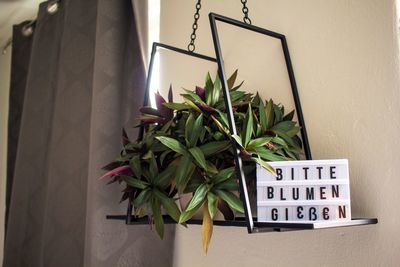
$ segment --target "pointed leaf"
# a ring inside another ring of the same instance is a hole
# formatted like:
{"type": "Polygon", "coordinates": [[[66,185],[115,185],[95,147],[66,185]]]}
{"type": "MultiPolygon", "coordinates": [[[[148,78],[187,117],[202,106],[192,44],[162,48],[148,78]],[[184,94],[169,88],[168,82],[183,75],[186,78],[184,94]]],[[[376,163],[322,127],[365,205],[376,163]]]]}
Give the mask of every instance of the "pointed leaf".
{"type": "Polygon", "coordinates": [[[214,193],[210,192],[208,192],[207,196],[208,210],[210,214],[211,218],[214,218],[215,214],[217,210],[217,197],[214,193]]]}
{"type": "Polygon", "coordinates": [[[234,166],[221,170],[215,177],[213,181],[215,185],[216,184],[217,184],[229,179],[229,178],[233,177],[232,176],[235,172],[235,168],[234,166]]]}
{"type": "Polygon", "coordinates": [[[282,120],[285,121],[289,121],[293,120],[294,114],[295,114],[295,110],[292,110],[292,111],[284,116],[282,120]]]}
{"type": "Polygon", "coordinates": [[[187,147],[190,147],[190,140],[193,133],[194,116],[193,113],[190,113],[186,121],[185,130],[185,138],[187,147]]]}
{"type": "Polygon", "coordinates": [[[132,170],[131,170],[130,166],[124,165],[125,166],[118,167],[106,173],[98,179],[100,179],[116,175],[126,175],[128,176],[133,174],[132,170]]]}
{"type": "Polygon", "coordinates": [[[251,139],[251,137],[253,133],[253,115],[251,105],[249,104],[246,116],[246,122],[245,135],[242,137],[246,138],[243,140],[243,143],[244,147],[247,147],[248,144],[251,139]]]}
{"type": "Polygon", "coordinates": [[[193,217],[194,215],[203,204],[205,200],[204,198],[202,202],[201,202],[194,208],[189,211],[183,211],[180,216],[179,221],[180,224],[185,222],[193,217]]]}
{"type": "Polygon", "coordinates": [[[150,185],[146,182],[130,176],[121,176],[122,179],[129,185],[136,188],[143,189],[147,188],[150,185]]]}
{"type": "Polygon", "coordinates": [[[266,106],[265,108],[265,112],[267,120],[267,129],[271,128],[273,126],[274,122],[275,114],[274,115],[274,110],[273,108],[274,104],[272,100],[268,101],[266,106]]]}
{"type": "Polygon", "coordinates": [[[218,209],[223,215],[225,220],[233,220],[234,218],[234,214],[230,207],[229,206],[224,200],[220,199],[219,198],[217,202],[218,204],[218,209]]]}
{"type": "Polygon", "coordinates": [[[159,235],[162,240],[164,236],[164,225],[163,218],[161,212],[161,207],[160,203],[157,199],[153,199],[151,203],[152,205],[153,216],[156,230],[159,235]]]}
{"type": "Polygon", "coordinates": [[[191,147],[195,146],[198,140],[202,130],[203,122],[203,114],[200,114],[195,121],[192,127],[191,135],[188,138],[190,146],[191,147]]]}
{"type": "Polygon", "coordinates": [[[187,105],[182,103],[175,103],[169,102],[171,103],[164,103],[163,105],[168,108],[174,110],[186,110],[191,108],[187,105]]]}
{"type": "Polygon", "coordinates": [[[237,76],[238,72],[237,68],[235,71],[230,77],[227,81],[228,87],[230,91],[233,87],[235,83],[237,76]]]}
{"type": "Polygon", "coordinates": [[[151,196],[151,192],[150,189],[144,189],[146,190],[142,190],[138,196],[133,200],[133,204],[135,208],[137,208],[141,207],[146,203],[148,202],[151,196]]]}
{"type": "Polygon", "coordinates": [[[198,187],[188,205],[185,210],[185,211],[189,211],[193,209],[203,201],[206,197],[208,190],[208,188],[206,184],[203,184],[198,187]]]}
{"type": "Polygon", "coordinates": [[[262,167],[271,173],[276,176],[276,171],[266,162],[259,157],[258,158],[256,157],[251,158],[262,167]]]}
{"type": "Polygon", "coordinates": [[[268,143],[272,140],[273,137],[262,137],[260,138],[259,138],[251,140],[246,148],[246,150],[255,149],[253,148],[261,147],[268,143]]]}
{"type": "Polygon", "coordinates": [[[206,77],[205,94],[206,102],[209,106],[211,103],[212,99],[212,95],[214,87],[210,74],[211,73],[207,73],[206,77]]]}
{"type": "Polygon", "coordinates": [[[197,163],[201,168],[206,169],[206,161],[204,155],[200,149],[201,148],[195,147],[189,149],[190,154],[191,154],[197,163]]]}
{"type": "Polygon", "coordinates": [[[213,141],[215,142],[210,142],[203,145],[199,147],[200,149],[203,153],[205,157],[207,157],[221,152],[229,148],[230,146],[230,142],[228,141],[213,141]]]}
{"type": "Polygon", "coordinates": [[[231,135],[234,139],[238,145],[239,145],[243,148],[244,148],[242,142],[242,138],[240,136],[236,135],[231,135]]]}
{"type": "Polygon", "coordinates": [[[170,198],[162,192],[157,189],[154,189],[154,194],[161,202],[163,206],[169,215],[177,222],[179,222],[180,212],[180,211],[174,200],[171,198],[170,198]]]}
{"type": "Polygon", "coordinates": [[[170,148],[172,150],[180,154],[186,154],[186,147],[184,146],[178,141],[172,138],[163,136],[156,137],[156,139],[157,139],[166,146],[170,148]]]}
{"type": "Polygon", "coordinates": [[[226,201],[229,206],[233,209],[239,212],[244,213],[243,203],[242,202],[237,196],[230,192],[222,190],[215,190],[218,196],[222,198],[225,202],[226,201]]]}
{"type": "Polygon", "coordinates": [[[129,163],[130,167],[133,171],[136,177],[139,178],[140,178],[142,174],[141,173],[141,167],[140,156],[138,155],[136,155],[131,158],[129,163]]]}
{"type": "Polygon", "coordinates": [[[263,132],[265,132],[268,128],[268,122],[266,114],[265,107],[263,101],[260,101],[259,108],[259,112],[260,122],[263,132]]]}
{"type": "Polygon", "coordinates": [[[185,188],[187,183],[196,166],[194,164],[192,161],[192,157],[188,154],[182,156],[179,162],[178,168],[176,169],[176,173],[175,177],[178,188],[182,193],[185,188]]]}
{"type": "MultiPolygon", "coordinates": [[[[202,234],[203,250],[205,254],[207,254],[210,241],[212,236],[213,228],[213,222],[208,209],[208,205],[205,205],[203,207],[203,217],[202,230],[202,234]]],[[[207,200],[206,203],[207,204],[207,200]]]]}

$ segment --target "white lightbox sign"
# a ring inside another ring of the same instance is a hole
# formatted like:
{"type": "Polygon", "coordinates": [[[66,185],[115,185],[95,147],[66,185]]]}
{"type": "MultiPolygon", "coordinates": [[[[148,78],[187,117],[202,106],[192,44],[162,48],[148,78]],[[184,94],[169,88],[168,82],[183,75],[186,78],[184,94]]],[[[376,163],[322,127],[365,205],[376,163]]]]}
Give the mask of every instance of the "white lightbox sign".
{"type": "Polygon", "coordinates": [[[258,221],[263,222],[284,222],[347,221],[351,220],[348,159],[340,159],[338,160],[319,160],[289,161],[267,162],[276,170],[277,176],[275,176],[257,164],[257,213],[258,221]]]}

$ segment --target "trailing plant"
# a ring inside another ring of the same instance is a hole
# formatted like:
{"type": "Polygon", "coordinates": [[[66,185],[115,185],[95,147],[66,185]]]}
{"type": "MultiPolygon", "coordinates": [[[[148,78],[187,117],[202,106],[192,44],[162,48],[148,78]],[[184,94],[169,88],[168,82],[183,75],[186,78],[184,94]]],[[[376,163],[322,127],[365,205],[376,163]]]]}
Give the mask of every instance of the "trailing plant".
{"type": "Polygon", "coordinates": [[[255,162],[271,172],[274,172],[267,161],[298,160],[302,145],[298,136],[299,128],[293,120],[294,110],[286,114],[283,106],[275,103],[271,100],[263,101],[258,94],[253,95],[240,90],[243,83],[236,85],[237,70],[227,82],[238,134],[234,135],[230,134],[220,80],[217,76],[214,80],[207,73],[204,87],[197,86],[194,90],[184,90],[182,102],[173,102],[172,88],[169,89],[168,102],[158,93],[155,94],[156,108],[146,106],[141,108],[140,127],[144,127],[144,135],[142,140],[130,141],[123,130],[123,148],[118,158],[104,168],[107,172],[102,176],[111,178],[110,183],[117,182],[126,184],[121,201],[128,200],[133,203],[135,216],[148,216],[162,239],[164,232],[163,210],[178,223],[183,225],[201,209],[203,213],[202,234],[204,251],[207,252],[213,229],[213,219],[219,209],[226,220],[234,220],[235,212],[243,213],[243,205],[238,196],[238,180],[235,174],[233,144],[240,149],[240,154],[245,164],[255,162]],[[184,193],[193,194],[186,206],[180,207],[176,200],[184,193]]]}

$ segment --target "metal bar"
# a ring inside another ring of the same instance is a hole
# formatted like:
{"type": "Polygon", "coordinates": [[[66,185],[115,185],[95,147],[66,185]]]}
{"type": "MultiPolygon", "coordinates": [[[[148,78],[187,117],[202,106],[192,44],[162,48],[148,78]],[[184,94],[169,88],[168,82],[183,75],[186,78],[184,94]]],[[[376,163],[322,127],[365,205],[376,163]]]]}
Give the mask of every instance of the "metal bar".
{"type": "MultiPolygon", "coordinates": [[[[349,221],[335,222],[301,222],[297,223],[293,222],[254,222],[254,227],[253,232],[255,233],[270,232],[272,231],[279,232],[301,230],[311,230],[326,229],[342,227],[357,226],[376,224],[379,222],[376,218],[356,218],[349,221]]],[[[126,221],[130,225],[145,225],[149,223],[148,217],[146,216],[139,218],[133,218],[128,221],[127,216],[123,215],[107,215],[106,219],[115,220],[122,220],[126,221]]],[[[245,218],[237,218],[232,221],[226,221],[216,220],[212,222],[216,226],[223,226],[244,227],[246,226],[246,222],[245,218]]],[[[168,215],[163,215],[163,219],[165,224],[178,224],[168,215]]],[[[200,225],[202,224],[202,220],[195,219],[191,219],[186,222],[187,224],[200,225]]],[[[258,218],[253,218],[256,220],[258,218]]]]}
{"type": "Polygon", "coordinates": [[[160,43],[156,43],[155,42],[156,46],[160,47],[173,51],[187,55],[202,59],[214,62],[216,62],[218,61],[214,58],[204,55],[193,52],[188,51],[180,48],[175,47],[165,44],[160,43]]]}
{"type": "MultiPolygon", "coordinates": [[[[221,81],[223,92],[225,105],[228,117],[229,127],[232,134],[237,134],[234,117],[227,80],[224,67],[221,50],[215,19],[215,14],[211,13],[210,12],[209,17],[215,51],[218,64],[218,73],[221,81]]],[[[240,152],[235,142],[232,140],[231,142],[233,147],[236,168],[236,174],[239,179],[239,183],[241,191],[240,195],[244,206],[244,210],[246,218],[246,224],[248,233],[252,233],[253,231],[254,224],[248,194],[245,177],[243,169],[241,157],[239,156],[240,152]]]]}
{"type": "Polygon", "coordinates": [[[235,26],[245,29],[257,32],[266,35],[277,38],[281,38],[285,36],[284,35],[273,31],[268,30],[263,28],[248,24],[219,14],[214,13],[210,13],[209,16],[211,16],[216,20],[235,26]]]}
{"type": "Polygon", "coordinates": [[[291,86],[292,94],[294,99],[295,107],[298,118],[298,122],[301,129],[300,128],[303,143],[304,151],[307,161],[312,159],[311,151],[302,110],[296,82],[291,61],[286,39],[285,35],[262,28],[252,25],[250,25],[240,21],[214,13],[210,13],[210,18],[212,17],[214,20],[219,21],[235,26],[248,30],[252,31],[275,38],[280,39],[281,41],[283,51],[286,65],[291,86]]]}
{"type": "MultiPolygon", "coordinates": [[[[150,86],[153,70],[155,56],[159,47],[165,49],[173,51],[179,53],[191,56],[216,63],[217,61],[216,59],[211,57],[193,52],[190,52],[186,50],[165,44],[156,42],[153,42],[150,59],[147,77],[145,87],[143,106],[147,106],[149,104],[150,86]]],[[[133,220],[134,220],[133,213],[132,215],[133,206],[130,200],[128,204],[127,211],[126,222],[127,224],[133,220]]],[[[139,132],[137,140],[142,140],[144,135],[144,127],[143,125],[139,127],[139,132]]]]}
{"type": "Polygon", "coordinates": [[[292,92],[295,104],[296,112],[297,112],[298,122],[300,127],[305,155],[307,160],[311,160],[312,156],[310,147],[307,133],[303,114],[301,105],[294,73],[291,60],[287,43],[286,38],[283,36],[281,39],[282,46],[285,58],[288,73],[291,85],[292,92]]]}

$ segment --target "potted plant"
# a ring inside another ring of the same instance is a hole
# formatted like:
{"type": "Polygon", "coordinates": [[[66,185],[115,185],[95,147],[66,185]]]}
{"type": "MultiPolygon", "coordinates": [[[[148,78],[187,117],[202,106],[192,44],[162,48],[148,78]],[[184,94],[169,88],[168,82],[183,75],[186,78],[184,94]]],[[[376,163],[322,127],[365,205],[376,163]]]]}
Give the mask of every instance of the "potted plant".
{"type": "Polygon", "coordinates": [[[104,168],[109,171],[102,176],[111,178],[110,183],[117,182],[126,184],[121,201],[128,200],[133,203],[135,216],[148,216],[162,239],[164,234],[163,210],[179,224],[184,224],[200,210],[203,218],[202,229],[203,249],[207,252],[213,229],[213,219],[219,209],[227,221],[234,218],[234,211],[243,213],[243,205],[238,196],[238,181],[235,175],[235,168],[232,144],[236,143],[244,163],[255,163],[272,172],[275,170],[268,165],[267,161],[298,160],[302,145],[298,134],[300,129],[293,120],[294,110],[286,114],[283,106],[272,101],[263,101],[258,94],[254,95],[240,90],[243,82],[235,86],[237,71],[227,81],[229,89],[238,135],[232,135],[229,130],[224,101],[222,94],[221,83],[217,76],[214,80],[207,74],[204,87],[197,87],[193,90],[185,90],[181,96],[185,100],[181,103],[173,102],[172,88],[170,88],[167,102],[158,92],[155,96],[157,108],[147,107],[141,108],[141,125],[145,130],[143,139],[133,142],[129,141],[124,131],[123,138],[123,148],[118,158],[104,168]],[[178,205],[176,200],[184,193],[192,194],[190,200],[186,205],[178,205]]]}

